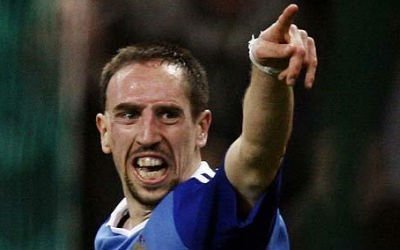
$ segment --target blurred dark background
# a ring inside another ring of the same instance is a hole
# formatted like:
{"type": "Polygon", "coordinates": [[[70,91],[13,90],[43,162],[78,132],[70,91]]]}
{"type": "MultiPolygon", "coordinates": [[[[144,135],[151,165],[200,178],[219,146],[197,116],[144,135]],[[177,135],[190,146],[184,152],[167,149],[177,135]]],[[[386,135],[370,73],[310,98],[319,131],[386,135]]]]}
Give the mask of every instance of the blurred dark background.
{"type": "MultiPolygon", "coordinates": [[[[0,249],[92,249],[96,231],[122,197],[119,180],[110,158],[102,154],[94,116],[99,112],[97,84],[102,66],[115,54],[118,48],[137,42],[160,40],[168,40],[189,48],[207,69],[210,83],[213,120],[209,144],[204,151],[204,158],[214,166],[220,162],[227,147],[241,132],[241,100],[249,79],[250,64],[248,58],[247,43],[252,34],[257,34],[272,23],[289,1],[231,0],[57,0],[29,0],[21,1],[1,0],[0,5],[0,81],[2,89],[0,93],[0,249]]],[[[293,249],[400,249],[400,130],[400,35],[400,1],[326,1],[307,0],[294,2],[301,8],[295,23],[314,37],[318,47],[319,65],[315,88],[310,91],[304,90],[301,83],[297,84],[294,129],[283,166],[285,172],[281,208],[288,226],[293,249]]]]}

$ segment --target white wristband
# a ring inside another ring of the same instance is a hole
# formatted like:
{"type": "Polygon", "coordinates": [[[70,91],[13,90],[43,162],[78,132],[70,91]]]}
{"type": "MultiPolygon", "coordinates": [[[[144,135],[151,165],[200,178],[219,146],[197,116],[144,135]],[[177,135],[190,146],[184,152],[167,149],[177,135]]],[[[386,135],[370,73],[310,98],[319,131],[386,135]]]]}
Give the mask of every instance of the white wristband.
{"type": "Polygon", "coordinates": [[[252,50],[252,48],[256,40],[254,37],[254,35],[252,35],[252,37],[250,41],[248,42],[249,54],[250,61],[260,70],[265,73],[271,76],[276,77],[280,74],[283,70],[271,67],[260,65],[255,59],[252,50]]]}

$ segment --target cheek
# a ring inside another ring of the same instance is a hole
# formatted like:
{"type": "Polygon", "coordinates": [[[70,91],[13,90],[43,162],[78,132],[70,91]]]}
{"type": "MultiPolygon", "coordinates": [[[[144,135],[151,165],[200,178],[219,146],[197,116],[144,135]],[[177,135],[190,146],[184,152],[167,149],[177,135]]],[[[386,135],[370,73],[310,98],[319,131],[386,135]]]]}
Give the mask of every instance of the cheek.
{"type": "Polygon", "coordinates": [[[125,178],[126,170],[127,165],[126,164],[127,156],[129,153],[130,146],[132,142],[132,133],[129,129],[116,125],[111,126],[110,143],[112,154],[113,160],[117,171],[123,183],[125,178]]]}
{"type": "Polygon", "coordinates": [[[133,138],[133,132],[128,128],[124,128],[120,126],[116,125],[112,125],[114,126],[111,126],[111,136],[110,140],[111,142],[111,146],[114,157],[121,157],[121,153],[128,150],[133,138]]]}
{"type": "Polygon", "coordinates": [[[195,147],[195,134],[194,127],[192,126],[187,126],[184,128],[179,130],[174,133],[174,142],[175,146],[180,148],[182,152],[187,152],[192,151],[195,147]]]}

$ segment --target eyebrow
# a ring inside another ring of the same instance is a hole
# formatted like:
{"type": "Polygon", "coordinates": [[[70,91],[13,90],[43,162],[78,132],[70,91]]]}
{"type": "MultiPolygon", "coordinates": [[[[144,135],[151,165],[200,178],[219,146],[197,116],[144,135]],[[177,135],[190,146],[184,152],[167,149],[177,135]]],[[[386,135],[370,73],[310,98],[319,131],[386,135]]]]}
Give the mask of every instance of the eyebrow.
{"type": "Polygon", "coordinates": [[[135,103],[120,103],[112,109],[112,113],[114,113],[123,110],[140,110],[144,108],[144,105],[140,105],[135,103]]]}
{"type": "MultiPolygon", "coordinates": [[[[120,103],[112,109],[112,113],[114,113],[123,110],[141,110],[143,109],[145,105],[141,105],[136,103],[120,103]]],[[[172,103],[168,103],[164,104],[157,104],[156,103],[155,108],[170,108],[183,111],[182,107],[179,106],[179,105],[172,103]]]]}
{"type": "Polygon", "coordinates": [[[179,106],[175,105],[171,104],[173,105],[161,105],[155,108],[158,110],[163,111],[170,111],[177,112],[181,114],[184,114],[184,110],[179,106]]]}

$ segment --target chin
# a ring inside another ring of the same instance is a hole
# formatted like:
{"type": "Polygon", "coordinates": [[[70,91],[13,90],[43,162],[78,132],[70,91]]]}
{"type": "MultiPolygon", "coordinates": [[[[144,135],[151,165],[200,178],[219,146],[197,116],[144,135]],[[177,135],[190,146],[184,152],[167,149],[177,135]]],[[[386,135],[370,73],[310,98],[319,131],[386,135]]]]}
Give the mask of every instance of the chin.
{"type": "Polygon", "coordinates": [[[142,187],[135,184],[129,178],[125,178],[125,181],[129,191],[130,195],[133,199],[137,201],[141,204],[146,206],[153,207],[157,205],[178,183],[178,181],[171,182],[166,185],[165,185],[158,187],[142,187]]]}

